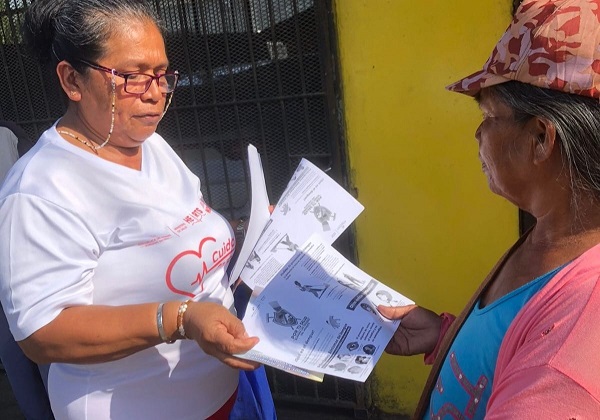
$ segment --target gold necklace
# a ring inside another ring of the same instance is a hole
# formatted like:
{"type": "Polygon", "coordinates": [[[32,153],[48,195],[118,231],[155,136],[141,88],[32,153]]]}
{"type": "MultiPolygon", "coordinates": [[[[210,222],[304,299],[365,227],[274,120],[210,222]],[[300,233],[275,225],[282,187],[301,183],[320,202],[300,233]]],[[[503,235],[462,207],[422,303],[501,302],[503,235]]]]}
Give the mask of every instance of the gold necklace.
{"type": "Polygon", "coordinates": [[[98,150],[100,147],[91,143],[90,141],[84,138],[81,138],[77,135],[65,130],[57,130],[58,133],[61,134],[71,137],[80,142],[91,149],[96,154],[98,154],[98,150]]]}

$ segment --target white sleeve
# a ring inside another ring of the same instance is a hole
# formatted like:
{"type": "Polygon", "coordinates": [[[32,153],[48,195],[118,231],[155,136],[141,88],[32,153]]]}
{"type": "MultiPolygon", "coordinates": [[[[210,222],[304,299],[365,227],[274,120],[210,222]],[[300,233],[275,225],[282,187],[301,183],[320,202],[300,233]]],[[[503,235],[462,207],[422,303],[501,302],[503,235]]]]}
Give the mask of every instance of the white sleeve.
{"type": "Polygon", "coordinates": [[[17,341],[23,340],[40,328],[49,323],[66,307],[91,304],[93,296],[93,286],[91,281],[99,253],[98,243],[81,217],[39,197],[19,193],[8,196],[0,205],[0,287],[0,298],[12,332],[17,341]]]}

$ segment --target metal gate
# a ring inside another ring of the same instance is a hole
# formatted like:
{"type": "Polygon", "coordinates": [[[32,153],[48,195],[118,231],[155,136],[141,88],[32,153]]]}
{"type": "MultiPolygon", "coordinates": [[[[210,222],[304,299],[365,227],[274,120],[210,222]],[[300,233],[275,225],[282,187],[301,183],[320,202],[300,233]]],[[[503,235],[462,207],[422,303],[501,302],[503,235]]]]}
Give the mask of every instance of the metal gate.
{"type": "MultiPolygon", "coordinates": [[[[212,206],[232,219],[249,214],[249,199],[247,173],[243,158],[247,144],[253,143],[261,154],[271,203],[277,201],[300,160],[305,157],[326,171],[341,184],[347,186],[343,138],[341,137],[335,65],[335,43],[330,0],[148,0],[165,23],[167,51],[173,69],[179,70],[181,77],[171,107],[158,130],[202,181],[203,194],[212,206]]],[[[55,78],[46,77],[49,73],[26,55],[20,43],[19,27],[30,0],[3,0],[0,5],[0,60],[4,70],[0,72],[0,118],[17,122],[35,139],[64,113],[66,103],[55,78]]],[[[366,409],[368,400],[364,385],[328,377],[321,385],[268,368],[269,380],[277,406],[300,404],[324,410],[328,407],[348,410],[356,415],[366,409]]],[[[341,252],[352,259],[354,253],[350,234],[345,234],[335,245],[341,252]]]]}

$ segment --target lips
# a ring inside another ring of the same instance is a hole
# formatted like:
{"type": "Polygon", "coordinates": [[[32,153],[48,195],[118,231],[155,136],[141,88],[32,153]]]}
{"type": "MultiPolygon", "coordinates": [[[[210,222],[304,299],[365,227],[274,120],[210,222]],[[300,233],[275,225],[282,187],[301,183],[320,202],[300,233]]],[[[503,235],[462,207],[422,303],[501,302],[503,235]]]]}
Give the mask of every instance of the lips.
{"type": "Polygon", "coordinates": [[[155,124],[159,122],[161,118],[161,114],[159,113],[146,113],[148,114],[144,114],[136,115],[135,118],[143,122],[150,124],[155,124]]]}

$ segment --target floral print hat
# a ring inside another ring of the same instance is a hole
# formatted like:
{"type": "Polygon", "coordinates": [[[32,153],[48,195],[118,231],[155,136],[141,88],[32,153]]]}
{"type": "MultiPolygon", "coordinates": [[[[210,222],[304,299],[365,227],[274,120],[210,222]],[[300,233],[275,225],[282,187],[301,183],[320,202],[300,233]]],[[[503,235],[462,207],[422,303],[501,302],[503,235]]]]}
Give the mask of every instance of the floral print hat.
{"type": "Polygon", "coordinates": [[[524,0],[516,12],[512,22],[492,52],[483,69],[448,86],[449,90],[474,96],[483,88],[513,80],[541,87],[600,99],[600,0],[524,0]]]}

